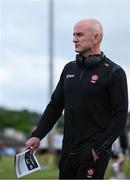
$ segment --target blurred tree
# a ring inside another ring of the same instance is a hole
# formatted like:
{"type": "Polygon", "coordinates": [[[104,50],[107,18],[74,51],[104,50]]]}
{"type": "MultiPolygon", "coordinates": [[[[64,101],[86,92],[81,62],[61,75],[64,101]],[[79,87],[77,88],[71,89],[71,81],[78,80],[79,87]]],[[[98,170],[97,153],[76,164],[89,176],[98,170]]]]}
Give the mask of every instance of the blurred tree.
{"type": "Polygon", "coordinates": [[[64,125],[64,116],[62,115],[59,119],[57,123],[57,128],[61,128],[62,129],[64,125]]]}
{"type": "Polygon", "coordinates": [[[128,118],[126,127],[126,131],[130,131],[130,111],[128,114],[128,118]]]}
{"type": "Polygon", "coordinates": [[[18,130],[22,131],[26,133],[30,132],[33,126],[36,125],[36,124],[40,117],[40,114],[39,114],[35,112],[31,112],[27,110],[17,111],[13,110],[9,110],[5,108],[1,107],[0,110],[0,128],[1,130],[6,127],[12,127],[18,130]]]}

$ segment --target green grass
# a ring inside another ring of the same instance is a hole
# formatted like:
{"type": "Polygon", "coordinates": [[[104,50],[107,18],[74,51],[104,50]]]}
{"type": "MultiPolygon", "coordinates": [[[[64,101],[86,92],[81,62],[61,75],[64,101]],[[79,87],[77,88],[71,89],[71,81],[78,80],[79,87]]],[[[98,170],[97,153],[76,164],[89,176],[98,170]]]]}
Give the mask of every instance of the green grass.
{"type": "MultiPolygon", "coordinates": [[[[54,158],[52,155],[50,158],[49,156],[49,160],[48,164],[49,168],[48,170],[40,170],[29,175],[27,175],[21,178],[19,178],[23,180],[28,179],[58,179],[58,170],[56,166],[54,166],[54,158]]],[[[17,179],[15,173],[14,162],[14,158],[12,157],[2,157],[2,159],[0,159],[0,179],[17,179]]],[[[126,158],[125,163],[125,171],[127,179],[130,179],[130,159],[128,158],[126,158]]],[[[41,166],[44,165],[44,161],[43,156],[37,156],[39,162],[41,166]]],[[[110,162],[108,168],[109,169],[107,169],[105,177],[107,180],[109,177],[109,170],[110,162]]]]}
{"type": "MultiPolygon", "coordinates": [[[[19,179],[58,179],[58,171],[57,167],[52,164],[54,164],[53,161],[54,158],[53,157],[49,157],[49,165],[48,163],[49,169],[47,170],[40,170],[32,173],[21,178],[19,179]]],[[[0,179],[17,179],[15,174],[14,161],[14,157],[2,157],[2,159],[0,159],[0,179]]],[[[41,156],[37,156],[39,162],[41,166],[44,165],[43,157],[41,156]]]]}

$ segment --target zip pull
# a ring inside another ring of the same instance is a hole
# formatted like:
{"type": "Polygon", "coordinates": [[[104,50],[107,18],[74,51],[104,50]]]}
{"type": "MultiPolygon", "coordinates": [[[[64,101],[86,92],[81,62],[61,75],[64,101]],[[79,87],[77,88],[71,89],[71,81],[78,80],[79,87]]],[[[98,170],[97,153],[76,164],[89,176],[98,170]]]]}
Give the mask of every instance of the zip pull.
{"type": "Polygon", "coordinates": [[[81,80],[84,72],[86,70],[84,69],[83,69],[80,74],[79,80],[81,80]]]}

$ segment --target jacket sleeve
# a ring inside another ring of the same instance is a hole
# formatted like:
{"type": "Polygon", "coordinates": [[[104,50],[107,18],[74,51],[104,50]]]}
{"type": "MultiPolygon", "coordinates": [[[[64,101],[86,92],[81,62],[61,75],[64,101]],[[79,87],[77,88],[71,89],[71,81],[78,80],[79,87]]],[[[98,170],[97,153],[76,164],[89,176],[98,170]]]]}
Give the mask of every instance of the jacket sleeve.
{"type": "Polygon", "coordinates": [[[114,70],[112,74],[109,86],[109,91],[108,89],[109,94],[110,104],[110,109],[111,119],[109,124],[105,131],[101,133],[96,142],[94,145],[95,152],[98,154],[99,154],[103,151],[108,149],[107,148],[111,146],[112,144],[117,138],[124,129],[127,121],[128,105],[128,99],[127,84],[126,75],[123,69],[119,67],[114,70]]]}
{"type": "Polygon", "coordinates": [[[61,75],[60,79],[51,97],[51,99],[44,112],[43,113],[41,118],[37,126],[37,127],[32,133],[31,137],[37,137],[41,139],[45,137],[46,135],[52,128],[55,124],[58,119],[61,115],[64,108],[64,89],[63,91],[64,85],[64,74],[65,68],[64,68],[61,75]]]}

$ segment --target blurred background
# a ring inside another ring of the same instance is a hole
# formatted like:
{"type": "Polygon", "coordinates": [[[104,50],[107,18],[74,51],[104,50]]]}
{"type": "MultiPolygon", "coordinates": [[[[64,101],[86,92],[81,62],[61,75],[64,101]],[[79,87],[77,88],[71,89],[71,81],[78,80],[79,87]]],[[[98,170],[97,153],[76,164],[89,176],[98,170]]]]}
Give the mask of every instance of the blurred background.
{"type": "MultiPolygon", "coordinates": [[[[0,179],[16,178],[13,163],[15,154],[23,151],[25,147],[24,144],[29,137],[33,128],[35,127],[48,103],[51,95],[59,79],[60,74],[65,64],[70,61],[75,59],[74,47],[72,42],[73,36],[73,25],[79,20],[85,18],[96,18],[102,23],[104,30],[104,36],[102,44],[102,51],[112,60],[123,67],[127,75],[129,96],[130,98],[130,0],[45,0],[0,0],[0,179]]],[[[27,178],[57,179],[58,175],[57,165],[61,149],[63,121],[63,117],[61,117],[52,132],[44,138],[37,152],[38,157],[42,167],[42,170],[25,177],[27,178]]],[[[114,178],[118,179],[119,177],[130,178],[130,174],[129,170],[130,166],[130,160],[129,156],[130,148],[130,114],[129,112],[127,126],[125,131],[113,147],[114,152],[107,171],[106,174],[106,178],[114,178]]]]}

